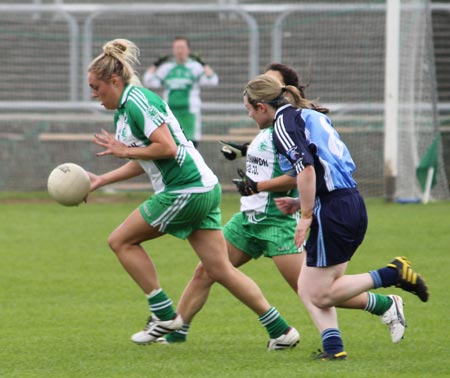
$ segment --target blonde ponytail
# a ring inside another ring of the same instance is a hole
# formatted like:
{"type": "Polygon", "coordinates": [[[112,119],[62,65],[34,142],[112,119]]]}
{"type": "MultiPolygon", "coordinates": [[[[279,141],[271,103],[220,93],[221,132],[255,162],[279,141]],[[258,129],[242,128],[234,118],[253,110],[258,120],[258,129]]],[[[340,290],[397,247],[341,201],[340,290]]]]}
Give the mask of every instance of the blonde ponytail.
{"type": "Polygon", "coordinates": [[[139,58],[140,52],[137,46],[131,41],[124,39],[116,39],[106,43],[103,47],[103,53],[96,57],[90,64],[88,68],[88,72],[94,72],[100,80],[109,80],[114,73],[121,78],[125,84],[130,83],[136,85],[142,85],[134,70],[135,65],[139,64],[139,58]]]}
{"type": "Polygon", "coordinates": [[[244,95],[246,95],[248,102],[255,107],[257,102],[271,104],[275,109],[290,102],[294,107],[301,108],[315,109],[318,107],[311,101],[302,97],[301,93],[296,86],[290,85],[285,86],[277,79],[270,75],[265,74],[263,75],[259,75],[248,83],[244,91],[244,95]]]}

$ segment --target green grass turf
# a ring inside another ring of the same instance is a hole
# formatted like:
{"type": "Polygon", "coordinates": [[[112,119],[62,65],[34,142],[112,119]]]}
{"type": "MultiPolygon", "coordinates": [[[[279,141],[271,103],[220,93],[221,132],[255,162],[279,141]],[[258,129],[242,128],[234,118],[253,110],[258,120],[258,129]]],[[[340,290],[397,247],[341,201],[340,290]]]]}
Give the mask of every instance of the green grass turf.
{"type": "MultiPolygon", "coordinates": [[[[301,303],[277,272],[269,259],[262,259],[248,264],[242,269],[260,285],[270,302],[278,308],[285,318],[301,332],[302,340],[298,347],[290,351],[266,352],[267,335],[254,314],[220,286],[214,287],[207,305],[193,323],[187,343],[168,346],[161,345],[135,346],[128,338],[142,327],[148,314],[144,297],[120,266],[106,244],[107,236],[144,197],[140,194],[121,195],[116,201],[103,201],[95,195],[90,203],[74,208],[66,208],[46,200],[46,194],[12,195],[2,193],[0,197],[0,330],[0,378],[56,377],[123,378],[146,377],[356,377],[448,377],[450,370],[448,351],[450,345],[448,271],[450,260],[450,202],[419,205],[387,204],[380,200],[368,200],[369,228],[365,241],[350,264],[348,273],[359,273],[383,266],[397,255],[406,255],[427,280],[431,291],[430,301],[424,305],[417,297],[395,288],[377,290],[386,293],[401,293],[406,303],[405,309],[408,325],[405,338],[400,344],[392,345],[387,329],[378,318],[363,311],[339,310],[340,325],[349,359],[343,362],[319,362],[310,360],[310,353],[320,347],[320,338],[301,303]]],[[[187,242],[166,236],[145,244],[158,269],[162,286],[176,303],[198,260],[187,242]]],[[[239,208],[238,196],[225,194],[222,208],[224,222],[239,208]]]]}

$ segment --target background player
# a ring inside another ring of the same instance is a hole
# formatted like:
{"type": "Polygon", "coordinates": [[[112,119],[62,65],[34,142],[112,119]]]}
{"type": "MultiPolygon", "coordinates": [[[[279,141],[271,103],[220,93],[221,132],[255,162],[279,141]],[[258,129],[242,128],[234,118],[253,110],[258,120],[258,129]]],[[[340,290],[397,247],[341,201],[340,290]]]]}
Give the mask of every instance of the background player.
{"type": "Polygon", "coordinates": [[[146,72],[143,78],[143,85],[149,88],[164,88],[163,97],[166,101],[181,125],[188,139],[192,141],[196,147],[201,137],[201,108],[200,87],[205,86],[218,86],[219,79],[217,75],[210,66],[206,64],[200,56],[191,54],[190,43],[186,37],[179,36],[174,38],[172,45],[172,57],[166,56],[158,59],[146,72]]]}

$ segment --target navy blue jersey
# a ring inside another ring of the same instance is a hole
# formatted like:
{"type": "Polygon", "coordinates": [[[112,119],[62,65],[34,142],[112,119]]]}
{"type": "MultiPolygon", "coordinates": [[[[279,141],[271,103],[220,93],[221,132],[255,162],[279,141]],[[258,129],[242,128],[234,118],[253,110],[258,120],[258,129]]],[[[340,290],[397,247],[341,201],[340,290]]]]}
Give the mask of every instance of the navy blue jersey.
{"type": "Polygon", "coordinates": [[[357,187],[352,175],[355,169],[355,165],[346,146],[326,115],[311,109],[305,109],[295,108],[288,104],[278,109],[275,116],[273,139],[278,153],[286,157],[298,175],[306,166],[311,165],[315,168],[316,176],[316,191],[318,195],[338,189],[357,187]]]}

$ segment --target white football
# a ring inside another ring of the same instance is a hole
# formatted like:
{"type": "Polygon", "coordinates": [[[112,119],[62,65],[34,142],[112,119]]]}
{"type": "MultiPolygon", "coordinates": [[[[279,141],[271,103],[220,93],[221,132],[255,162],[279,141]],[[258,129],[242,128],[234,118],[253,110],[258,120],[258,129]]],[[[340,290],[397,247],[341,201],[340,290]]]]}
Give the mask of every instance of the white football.
{"type": "Polygon", "coordinates": [[[78,165],[73,163],[65,163],[56,167],[49,175],[47,184],[48,192],[52,198],[62,205],[69,206],[79,205],[86,197],[89,192],[90,186],[90,180],[86,171],[78,165]]]}

